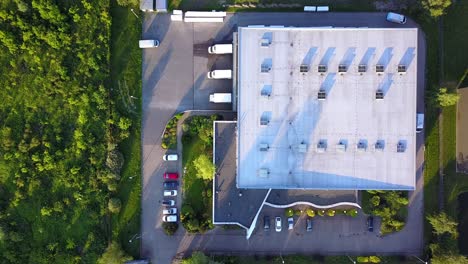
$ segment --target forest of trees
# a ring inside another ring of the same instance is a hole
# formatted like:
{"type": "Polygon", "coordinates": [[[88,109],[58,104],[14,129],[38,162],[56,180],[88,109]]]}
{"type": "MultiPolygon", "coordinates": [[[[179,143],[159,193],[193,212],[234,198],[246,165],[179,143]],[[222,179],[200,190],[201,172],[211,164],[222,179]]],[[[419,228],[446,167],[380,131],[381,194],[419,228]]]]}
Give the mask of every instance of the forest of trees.
{"type": "Polygon", "coordinates": [[[117,144],[126,137],[132,121],[118,113],[111,98],[112,94],[109,83],[109,43],[111,19],[109,13],[109,0],[87,0],[65,1],[43,0],[1,0],[0,5],[0,157],[0,258],[2,263],[95,263],[108,246],[110,234],[108,204],[116,185],[123,160],[116,148],[117,144]]]}

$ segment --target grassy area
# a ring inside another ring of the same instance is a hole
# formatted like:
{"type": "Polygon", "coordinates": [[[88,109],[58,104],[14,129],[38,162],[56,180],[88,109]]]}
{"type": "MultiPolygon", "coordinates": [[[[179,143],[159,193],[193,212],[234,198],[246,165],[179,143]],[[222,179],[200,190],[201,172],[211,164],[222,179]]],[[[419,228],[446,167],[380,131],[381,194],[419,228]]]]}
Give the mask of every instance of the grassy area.
{"type": "Polygon", "coordinates": [[[207,188],[206,184],[204,180],[197,177],[197,173],[196,170],[192,164],[193,161],[199,153],[203,153],[205,150],[204,142],[198,137],[194,137],[189,141],[185,141],[183,149],[183,167],[187,169],[184,174],[183,193],[184,191],[184,200],[189,201],[193,208],[197,211],[206,211],[207,209],[204,204],[204,200],[201,194],[207,188]]]}
{"type": "Polygon", "coordinates": [[[140,233],[140,218],[141,210],[140,206],[141,194],[141,133],[140,129],[141,125],[141,84],[141,65],[142,55],[137,43],[141,35],[141,20],[131,13],[130,8],[126,8],[118,6],[115,1],[112,1],[111,10],[112,21],[111,34],[111,80],[114,88],[117,105],[120,111],[127,114],[132,117],[132,126],[130,130],[130,136],[118,146],[125,158],[125,162],[121,172],[121,178],[118,188],[117,197],[122,201],[122,207],[120,213],[112,218],[112,231],[113,239],[119,241],[125,251],[130,254],[135,258],[139,257],[140,239],[134,239],[131,244],[128,240],[135,235],[140,233]]]}
{"type": "MultiPolygon", "coordinates": [[[[212,180],[207,178],[202,178],[202,172],[196,166],[195,161],[205,154],[205,160],[211,165],[213,143],[212,140],[212,123],[216,118],[216,116],[208,117],[196,116],[186,120],[183,126],[184,134],[182,139],[183,147],[183,163],[184,171],[182,188],[184,196],[183,204],[181,210],[181,221],[187,231],[194,233],[201,233],[214,227],[211,220],[212,200],[212,180]]],[[[208,177],[213,176],[208,173],[208,177]]]]}
{"type": "Polygon", "coordinates": [[[459,52],[468,48],[468,38],[466,37],[468,34],[468,21],[465,16],[468,12],[468,1],[457,1],[453,3],[444,19],[444,77],[445,81],[458,82],[460,78],[468,67],[468,52],[459,52]]]}

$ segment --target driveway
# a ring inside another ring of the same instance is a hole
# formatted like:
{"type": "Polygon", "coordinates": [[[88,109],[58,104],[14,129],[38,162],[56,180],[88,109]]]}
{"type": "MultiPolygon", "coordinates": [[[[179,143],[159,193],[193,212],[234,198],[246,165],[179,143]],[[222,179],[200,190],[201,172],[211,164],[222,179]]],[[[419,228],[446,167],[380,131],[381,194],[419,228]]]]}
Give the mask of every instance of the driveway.
{"type": "MultiPolygon", "coordinates": [[[[377,238],[365,233],[365,224],[359,219],[351,221],[337,217],[328,222],[317,221],[314,231],[318,236],[288,234],[285,230],[278,234],[271,233],[269,239],[258,228],[249,241],[245,240],[245,230],[223,230],[218,228],[203,235],[189,235],[181,227],[174,237],[167,237],[161,227],[161,212],[159,203],[162,199],[162,174],[167,170],[175,170],[178,165],[162,161],[162,156],[166,151],[160,147],[161,138],[165,125],[176,112],[197,109],[223,109],[227,106],[208,103],[206,94],[216,91],[222,92],[229,91],[230,81],[206,80],[206,72],[211,69],[231,66],[228,57],[208,57],[204,50],[213,43],[228,43],[236,26],[257,25],[320,26],[397,27],[401,25],[385,22],[385,13],[239,13],[227,15],[224,23],[218,24],[171,22],[168,14],[146,14],[143,26],[143,39],[157,38],[162,42],[159,48],[143,50],[143,79],[142,166],[143,170],[142,199],[142,241],[141,256],[151,258],[153,263],[170,263],[174,256],[196,250],[250,254],[258,253],[277,254],[279,250],[286,253],[353,254],[393,254],[415,254],[423,252],[423,198],[422,187],[423,150],[424,134],[418,134],[417,179],[417,190],[410,193],[410,206],[407,225],[403,231],[383,238],[377,238]],[[349,236],[357,232],[360,236],[349,236]]],[[[425,45],[422,32],[420,32],[418,56],[418,112],[424,109],[424,93],[425,45]]],[[[409,21],[404,27],[415,27],[414,22],[409,21]]]]}

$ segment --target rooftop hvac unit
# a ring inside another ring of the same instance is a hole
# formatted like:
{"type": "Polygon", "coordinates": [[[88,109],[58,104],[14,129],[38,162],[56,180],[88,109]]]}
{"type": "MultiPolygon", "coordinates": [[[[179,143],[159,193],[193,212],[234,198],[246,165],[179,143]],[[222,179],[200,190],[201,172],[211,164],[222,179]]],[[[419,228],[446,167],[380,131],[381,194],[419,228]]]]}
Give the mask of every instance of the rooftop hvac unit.
{"type": "Polygon", "coordinates": [[[322,153],[326,151],[327,145],[327,144],[326,140],[319,140],[318,144],[317,142],[316,151],[318,153],[322,153]]]}
{"type": "Polygon", "coordinates": [[[325,100],[326,98],[326,92],[322,90],[321,89],[318,93],[318,100],[325,100]]]}
{"type": "Polygon", "coordinates": [[[360,152],[365,152],[367,149],[367,141],[365,140],[360,140],[357,145],[357,151],[360,152]]]}
{"type": "Polygon", "coordinates": [[[336,146],[336,151],[340,153],[342,153],[346,152],[346,147],[347,149],[346,142],[344,141],[340,141],[336,146]]]}
{"type": "Polygon", "coordinates": [[[398,72],[399,74],[403,74],[406,73],[406,65],[398,65],[398,72]]]}
{"type": "Polygon", "coordinates": [[[342,74],[346,72],[347,70],[347,66],[342,64],[341,63],[338,67],[338,72],[342,74]]]}
{"type": "Polygon", "coordinates": [[[375,147],[375,150],[379,151],[383,151],[384,149],[385,144],[383,140],[377,140],[374,147],[375,147]]]}
{"type": "Polygon", "coordinates": [[[376,65],[376,73],[383,73],[384,71],[384,65],[376,65]]]}
{"type": "Polygon", "coordinates": [[[406,148],[406,145],[404,141],[399,141],[397,145],[397,151],[398,153],[402,153],[405,152],[406,148]]]}
{"type": "Polygon", "coordinates": [[[270,71],[271,70],[271,66],[266,64],[262,64],[261,67],[261,71],[262,73],[266,73],[270,71]]]}
{"type": "Polygon", "coordinates": [[[260,144],[259,148],[261,152],[262,151],[263,152],[268,151],[269,147],[269,145],[267,144],[262,143],[264,144],[260,144]]]}
{"type": "Polygon", "coordinates": [[[262,89],[261,92],[261,96],[268,97],[271,95],[271,91],[270,91],[266,89],[262,89]]]}
{"type": "Polygon", "coordinates": [[[298,145],[298,152],[301,153],[306,153],[307,149],[307,145],[304,143],[302,143],[298,145]]]}
{"type": "Polygon", "coordinates": [[[376,99],[378,100],[382,100],[384,98],[384,94],[382,90],[377,90],[376,93],[376,99]]]}
{"type": "Polygon", "coordinates": [[[319,73],[323,73],[327,72],[327,66],[325,65],[318,65],[318,71],[319,73]]]}
{"type": "Polygon", "coordinates": [[[360,64],[358,67],[358,71],[359,73],[363,73],[367,71],[367,65],[363,64],[360,64]]]}
{"type": "Polygon", "coordinates": [[[269,120],[265,117],[261,117],[260,121],[260,125],[263,126],[265,126],[269,124],[269,120]]]}
{"type": "Polygon", "coordinates": [[[269,47],[270,43],[271,45],[270,39],[266,38],[262,38],[260,43],[261,45],[261,47],[269,47]]]}
{"type": "Polygon", "coordinates": [[[300,72],[304,73],[309,71],[309,65],[302,64],[301,66],[300,64],[300,72]]]}
{"type": "Polygon", "coordinates": [[[269,172],[269,170],[264,168],[260,169],[258,171],[258,176],[262,178],[268,178],[269,172]]]}

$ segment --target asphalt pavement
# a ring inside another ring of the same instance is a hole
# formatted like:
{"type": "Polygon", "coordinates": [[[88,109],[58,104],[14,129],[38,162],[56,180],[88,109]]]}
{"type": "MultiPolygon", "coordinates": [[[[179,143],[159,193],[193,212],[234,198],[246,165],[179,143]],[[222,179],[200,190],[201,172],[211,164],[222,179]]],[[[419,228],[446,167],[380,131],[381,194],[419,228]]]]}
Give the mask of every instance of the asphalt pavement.
{"type": "MultiPolygon", "coordinates": [[[[417,26],[411,19],[404,26],[385,21],[385,13],[246,13],[228,14],[224,22],[219,24],[171,22],[169,14],[146,14],[143,26],[143,39],[160,39],[161,47],[143,50],[143,85],[142,174],[142,239],[141,257],[151,258],[152,263],[170,263],[175,255],[188,254],[195,250],[241,254],[265,254],[274,255],[279,253],[336,254],[420,254],[423,248],[423,192],[424,132],[417,135],[417,181],[416,190],[410,193],[410,203],[407,223],[403,231],[381,238],[366,232],[364,216],[352,219],[342,216],[331,219],[318,219],[314,227],[314,231],[308,234],[284,231],[266,236],[259,227],[249,240],[245,240],[245,230],[225,230],[218,228],[202,235],[190,235],[180,228],[174,237],[167,237],[161,227],[162,175],[166,170],[177,170],[177,163],[163,162],[162,157],[166,151],[161,148],[161,137],[166,124],[175,113],[190,110],[224,109],[226,106],[212,104],[207,101],[206,95],[215,91],[229,91],[229,81],[218,81],[206,80],[206,72],[210,69],[229,66],[229,58],[208,57],[204,52],[205,48],[213,43],[228,43],[236,26],[258,25],[364,27],[413,27],[417,26]]],[[[425,39],[420,30],[418,40],[418,112],[423,111],[424,105],[425,39]]],[[[180,209],[180,196],[177,204],[180,209]]],[[[265,211],[279,209],[269,209],[265,207],[265,211]]],[[[300,221],[297,228],[302,228],[300,221]]]]}

